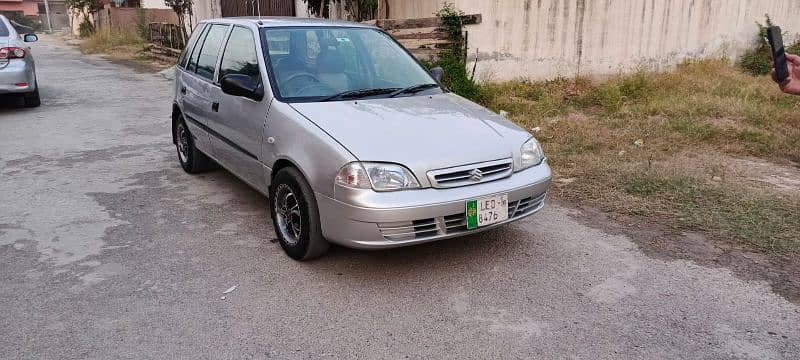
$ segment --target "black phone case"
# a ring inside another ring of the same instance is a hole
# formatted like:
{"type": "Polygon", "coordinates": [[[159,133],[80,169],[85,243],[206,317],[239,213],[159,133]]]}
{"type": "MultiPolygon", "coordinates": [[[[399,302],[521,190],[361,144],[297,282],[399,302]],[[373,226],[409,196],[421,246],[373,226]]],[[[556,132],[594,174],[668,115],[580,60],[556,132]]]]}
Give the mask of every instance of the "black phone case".
{"type": "Polygon", "coordinates": [[[767,27],[767,38],[772,49],[772,53],[776,75],[777,82],[784,82],[789,76],[789,71],[784,47],[782,37],[782,32],[780,27],[776,26],[767,27]]]}

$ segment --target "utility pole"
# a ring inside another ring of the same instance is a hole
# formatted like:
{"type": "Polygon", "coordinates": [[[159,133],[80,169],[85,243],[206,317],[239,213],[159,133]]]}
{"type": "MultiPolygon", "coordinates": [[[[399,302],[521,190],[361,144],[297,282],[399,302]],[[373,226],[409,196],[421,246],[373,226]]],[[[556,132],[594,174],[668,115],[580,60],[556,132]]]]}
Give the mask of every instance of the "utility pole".
{"type": "Polygon", "coordinates": [[[46,15],[48,28],[48,32],[52,33],[53,29],[52,28],[52,24],[50,15],[50,11],[49,4],[48,0],[44,0],[46,15]]]}

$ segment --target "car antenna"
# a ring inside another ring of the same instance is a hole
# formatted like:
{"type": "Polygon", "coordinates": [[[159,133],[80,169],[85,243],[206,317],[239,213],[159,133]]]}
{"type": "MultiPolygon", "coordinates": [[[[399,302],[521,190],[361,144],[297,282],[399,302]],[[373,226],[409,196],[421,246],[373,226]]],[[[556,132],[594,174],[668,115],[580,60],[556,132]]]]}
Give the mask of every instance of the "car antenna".
{"type": "MultiPolygon", "coordinates": [[[[261,19],[260,4],[260,0],[253,0],[256,2],[257,6],[258,19],[260,20],[261,19]]],[[[260,21],[259,20],[259,25],[261,25],[260,21]]]]}

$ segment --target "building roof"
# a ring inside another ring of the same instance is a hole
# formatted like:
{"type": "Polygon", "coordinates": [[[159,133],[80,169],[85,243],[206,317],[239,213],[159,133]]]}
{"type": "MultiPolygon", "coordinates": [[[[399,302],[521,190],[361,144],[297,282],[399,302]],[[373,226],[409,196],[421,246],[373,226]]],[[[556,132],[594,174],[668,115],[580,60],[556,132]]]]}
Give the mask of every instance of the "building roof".
{"type": "Polygon", "coordinates": [[[314,18],[286,17],[278,17],[264,16],[262,17],[231,17],[211,19],[204,20],[200,23],[205,23],[205,22],[242,24],[247,23],[255,23],[260,27],[316,27],[320,26],[335,27],[351,27],[374,28],[374,25],[344,21],[314,18]]]}

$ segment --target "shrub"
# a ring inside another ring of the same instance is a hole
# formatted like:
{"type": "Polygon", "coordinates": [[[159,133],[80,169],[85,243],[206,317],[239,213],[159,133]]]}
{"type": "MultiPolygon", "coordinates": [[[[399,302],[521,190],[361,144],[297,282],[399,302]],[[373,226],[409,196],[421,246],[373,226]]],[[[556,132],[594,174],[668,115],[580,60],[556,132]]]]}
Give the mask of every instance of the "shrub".
{"type": "Polygon", "coordinates": [[[445,3],[442,9],[434,14],[441,19],[443,24],[442,30],[448,34],[448,38],[452,43],[452,48],[444,49],[439,55],[439,59],[434,63],[422,62],[427,68],[440,67],[444,70],[445,74],[442,80],[445,86],[455,93],[466,98],[476,101],[480,101],[482,96],[480,87],[475,83],[466,70],[465,56],[466,50],[463,33],[463,26],[462,17],[464,13],[458,10],[451,3],[445,3]]]}
{"type": "Polygon", "coordinates": [[[438,60],[437,65],[443,68],[445,73],[443,81],[449,89],[459,95],[472,100],[479,101],[481,97],[480,87],[471,79],[467,72],[464,61],[452,54],[446,54],[438,60]]]}
{"type": "Polygon", "coordinates": [[[79,34],[81,38],[87,38],[93,35],[95,31],[94,25],[88,17],[84,17],[83,21],[80,23],[79,28],[79,34]]]}
{"type": "MultiPolygon", "coordinates": [[[[766,15],[766,25],[757,22],[758,29],[757,42],[756,47],[748,51],[741,56],[738,65],[746,72],[752,75],[757,76],[765,75],[769,74],[773,67],[773,63],[770,46],[767,40],[767,28],[774,25],[769,15],[766,15]]],[[[800,40],[786,47],[787,53],[800,54],[800,40]]]]}

